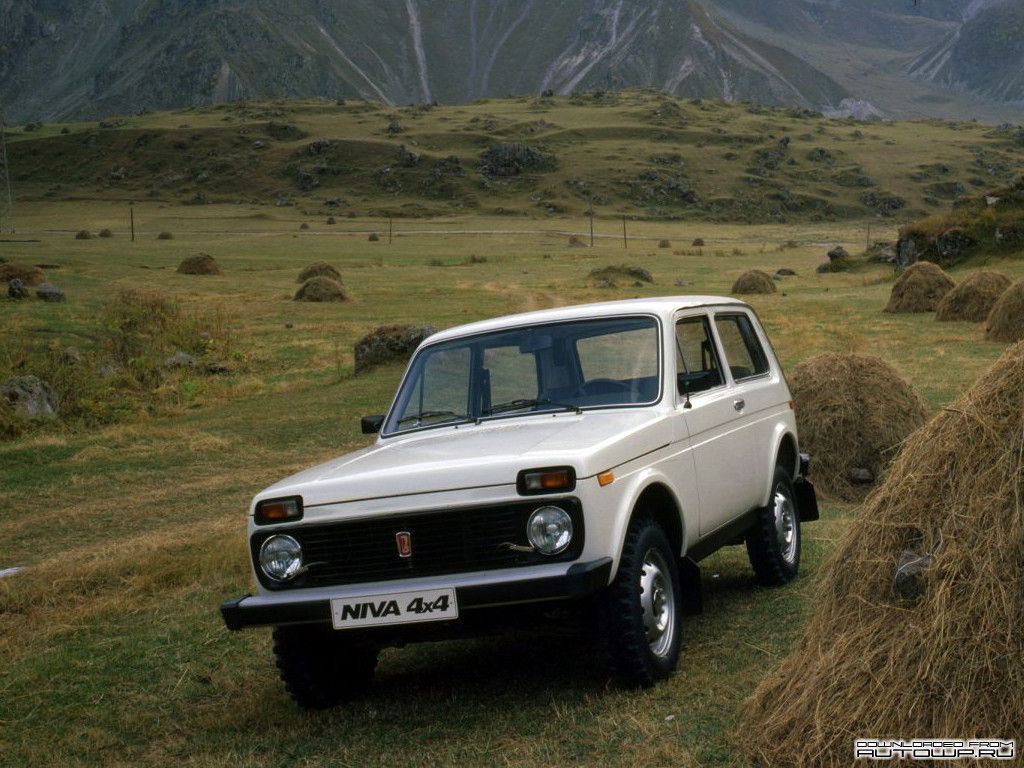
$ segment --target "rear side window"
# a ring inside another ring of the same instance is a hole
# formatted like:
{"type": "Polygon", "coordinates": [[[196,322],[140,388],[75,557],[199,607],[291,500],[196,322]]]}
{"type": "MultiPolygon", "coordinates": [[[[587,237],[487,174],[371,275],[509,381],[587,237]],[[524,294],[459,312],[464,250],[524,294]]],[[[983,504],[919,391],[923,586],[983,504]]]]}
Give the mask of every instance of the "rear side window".
{"type": "Polygon", "coordinates": [[[716,315],[715,323],[728,365],[734,380],[738,381],[768,373],[769,368],[766,356],[749,317],[744,313],[734,315],[716,315]]]}

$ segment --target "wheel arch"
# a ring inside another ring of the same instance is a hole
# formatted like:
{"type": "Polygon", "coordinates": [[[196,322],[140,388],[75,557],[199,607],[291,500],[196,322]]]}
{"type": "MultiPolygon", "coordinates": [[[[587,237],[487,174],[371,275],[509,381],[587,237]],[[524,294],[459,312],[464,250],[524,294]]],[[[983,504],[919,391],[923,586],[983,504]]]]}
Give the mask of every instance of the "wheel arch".
{"type": "Polygon", "coordinates": [[[625,531],[639,515],[649,513],[664,532],[674,552],[678,555],[682,553],[685,540],[685,530],[682,509],[674,493],[664,483],[655,481],[644,487],[633,504],[625,531]]]}
{"type": "Polygon", "coordinates": [[[799,450],[796,435],[783,424],[779,424],[775,431],[775,450],[769,455],[772,457],[770,465],[766,467],[765,475],[767,482],[763,494],[763,503],[767,504],[771,494],[775,468],[781,466],[786,470],[792,480],[799,475],[799,450]]]}

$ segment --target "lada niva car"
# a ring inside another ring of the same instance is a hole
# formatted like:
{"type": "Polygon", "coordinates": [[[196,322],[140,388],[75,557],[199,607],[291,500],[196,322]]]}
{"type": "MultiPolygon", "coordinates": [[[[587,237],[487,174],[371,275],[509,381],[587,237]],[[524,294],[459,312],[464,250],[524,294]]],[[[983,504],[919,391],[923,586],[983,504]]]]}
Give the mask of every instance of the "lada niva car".
{"type": "Polygon", "coordinates": [[[367,691],[382,647],[474,633],[522,610],[551,610],[588,603],[599,617],[613,673],[624,684],[646,687],[671,674],[678,661],[681,617],[699,606],[699,568],[696,563],[722,546],[745,543],[753,569],[762,584],[782,585],[796,576],[801,556],[800,525],[819,516],[813,486],[806,481],[807,457],[800,454],[792,397],[763,328],[749,305],[731,298],[690,296],[612,302],[560,308],[483,321],[443,331],[428,338],[413,355],[387,415],[362,417],[363,432],[379,435],[371,446],[285,479],[256,495],[249,512],[248,540],[257,593],[227,602],[220,608],[228,628],[273,626],[274,653],[285,685],[299,705],[322,708],[367,691]]]}

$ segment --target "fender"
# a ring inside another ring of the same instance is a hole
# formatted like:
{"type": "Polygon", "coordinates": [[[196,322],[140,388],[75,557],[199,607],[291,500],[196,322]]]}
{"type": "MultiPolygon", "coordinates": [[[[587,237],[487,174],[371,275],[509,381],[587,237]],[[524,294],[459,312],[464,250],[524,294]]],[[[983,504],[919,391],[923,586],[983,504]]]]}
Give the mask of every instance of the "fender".
{"type": "Polygon", "coordinates": [[[795,429],[780,420],[775,424],[772,435],[772,451],[765,454],[767,463],[763,468],[762,476],[766,479],[762,497],[762,506],[767,505],[772,493],[772,484],[775,467],[784,443],[788,439],[792,444],[793,460],[791,466],[786,467],[790,474],[791,478],[795,481],[799,475],[799,449],[795,429]]]}

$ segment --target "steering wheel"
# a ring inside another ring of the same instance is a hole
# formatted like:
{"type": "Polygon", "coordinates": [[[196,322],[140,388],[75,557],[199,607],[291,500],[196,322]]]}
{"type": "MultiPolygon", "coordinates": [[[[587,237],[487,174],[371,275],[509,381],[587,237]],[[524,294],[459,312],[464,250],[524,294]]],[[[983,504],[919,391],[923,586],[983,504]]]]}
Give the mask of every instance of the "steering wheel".
{"type": "Polygon", "coordinates": [[[600,395],[622,393],[630,393],[632,390],[631,386],[621,381],[609,378],[596,378],[585,382],[578,386],[571,396],[577,396],[600,395]]]}

